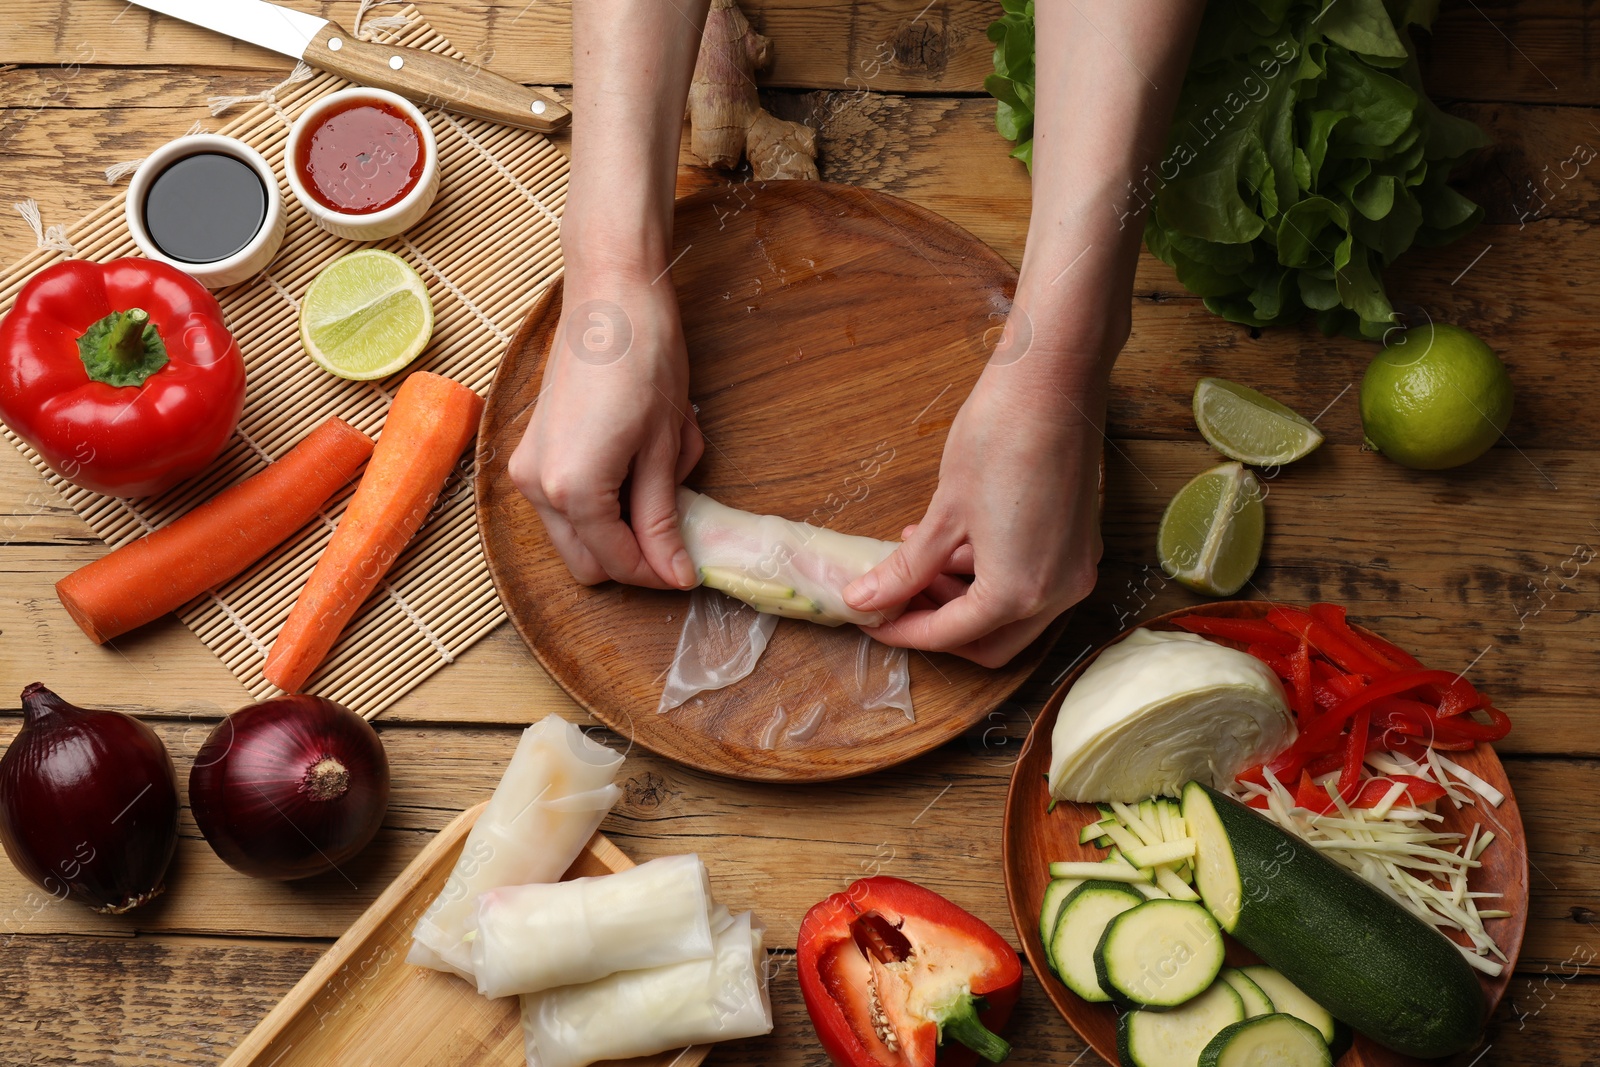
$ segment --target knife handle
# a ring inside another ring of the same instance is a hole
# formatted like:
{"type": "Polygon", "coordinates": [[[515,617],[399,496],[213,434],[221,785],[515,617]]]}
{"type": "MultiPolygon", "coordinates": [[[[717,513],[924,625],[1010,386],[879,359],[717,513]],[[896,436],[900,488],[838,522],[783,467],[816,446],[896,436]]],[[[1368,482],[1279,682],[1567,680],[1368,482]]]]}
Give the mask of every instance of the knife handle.
{"type": "Polygon", "coordinates": [[[423,50],[362,41],[330,21],[310,42],[303,56],[306,63],[355,83],[392,91],[418,104],[545,133],[563,128],[570,122],[570,113],[562,104],[482,67],[423,50]]]}

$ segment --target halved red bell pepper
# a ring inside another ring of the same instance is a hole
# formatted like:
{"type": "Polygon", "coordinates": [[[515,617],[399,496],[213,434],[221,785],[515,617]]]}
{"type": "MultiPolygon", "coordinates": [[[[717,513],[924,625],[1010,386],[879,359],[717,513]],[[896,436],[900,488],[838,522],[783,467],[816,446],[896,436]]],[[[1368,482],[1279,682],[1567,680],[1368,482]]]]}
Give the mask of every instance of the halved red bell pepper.
{"type": "Polygon", "coordinates": [[[880,876],[859,880],[809,909],[800,926],[797,949],[799,981],[808,1012],[826,1053],[838,1067],[934,1067],[966,1067],[981,1057],[996,1063],[1008,1056],[1011,1047],[995,1033],[1004,1027],[1020,993],[1022,973],[1018,954],[987,924],[934,892],[899,878],[880,876]]]}

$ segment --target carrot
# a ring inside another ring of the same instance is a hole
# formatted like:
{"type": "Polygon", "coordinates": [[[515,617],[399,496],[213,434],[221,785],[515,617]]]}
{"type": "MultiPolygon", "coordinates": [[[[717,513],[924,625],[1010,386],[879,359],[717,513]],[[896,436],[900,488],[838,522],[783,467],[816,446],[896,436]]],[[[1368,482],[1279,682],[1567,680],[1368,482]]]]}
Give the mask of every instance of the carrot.
{"type": "Polygon", "coordinates": [[[329,498],[354,477],[373,452],[372,438],[339,419],[331,417],[265,470],[224,491],[161,528],[69,574],[55,584],[58,598],[71,617],[97,645],[162,616],[244,571],[310,521],[329,498]]]}
{"type": "Polygon", "coordinates": [[[274,685],[288,692],[298,691],[323,660],[347,624],[425,520],[456,461],[475,434],[484,402],[475,392],[450,379],[419,370],[406,378],[395,396],[372,459],[340,523],[299,596],[266,661],[264,676],[274,685]]]}

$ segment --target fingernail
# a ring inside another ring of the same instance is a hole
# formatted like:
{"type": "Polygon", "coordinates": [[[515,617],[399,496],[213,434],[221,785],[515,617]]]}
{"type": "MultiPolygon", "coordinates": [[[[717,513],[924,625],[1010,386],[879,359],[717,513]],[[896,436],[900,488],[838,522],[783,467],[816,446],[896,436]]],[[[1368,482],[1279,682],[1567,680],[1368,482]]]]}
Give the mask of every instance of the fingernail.
{"type": "Polygon", "coordinates": [[[853,607],[861,609],[872,600],[878,589],[878,580],[876,576],[870,573],[863,576],[850,585],[845,592],[845,599],[853,607]]]}
{"type": "Polygon", "coordinates": [[[689,589],[698,584],[698,575],[689,555],[685,549],[679,549],[675,554],[672,561],[672,567],[680,588],[689,589]]]}

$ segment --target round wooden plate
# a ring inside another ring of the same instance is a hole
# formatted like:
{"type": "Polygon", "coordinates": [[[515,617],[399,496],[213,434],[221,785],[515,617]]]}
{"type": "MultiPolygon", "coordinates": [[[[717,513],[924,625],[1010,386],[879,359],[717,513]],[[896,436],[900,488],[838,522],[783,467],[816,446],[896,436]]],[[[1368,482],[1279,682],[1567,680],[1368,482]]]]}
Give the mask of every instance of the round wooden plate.
{"type": "MultiPolygon", "coordinates": [[[[1007,796],[1003,852],[1007,897],[1019,937],[1032,968],[1052,1002],[1085,1041],[1109,1063],[1117,1064],[1117,1013],[1110,1005],[1085,1002],[1063,985],[1051,971],[1037,929],[1050,860],[1101,860],[1104,850],[1077,844],[1080,827],[1100,817],[1093,805],[1062,802],[1047,813],[1051,736],[1063,697],[1087,666],[1131,628],[1082,661],[1061,683],[1034,724],[1016,765],[1007,796]]],[[[1508,918],[1489,921],[1488,930],[1510,959],[1499,977],[1480,976],[1492,1014],[1509,984],[1524,936],[1528,909],[1528,874],[1526,840],[1518,806],[1493,747],[1480,743],[1474,751],[1451,756],[1506,795],[1502,805],[1453,808],[1441,801],[1445,830],[1466,833],[1480,817],[1497,836],[1471,880],[1472,889],[1503,893],[1496,905],[1512,912],[1508,918]]],[[[1358,1034],[1352,1047],[1338,1060],[1338,1067],[1412,1067],[1471,1064],[1476,1053],[1471,1052],[1446,1060],[1421,1060],[1397,1054],[1358,1034]]],[[[1171,619],[1191,614],[1262,618],[1270,605],[1262,602],[1231,601],[1208,604],[1169,613],[1141,624],[1155,630],[1176,630],[1171,619]]],[[[1227,959],[1234,964],[1256,962],[1255,957],[1229,938],[1227,959]]]]}
{"type": "MultiPolygon", "coordinates": [[[[708,446],[687,484],[735,507],[890,540],[921,518],[933,492],[947,429],[985,364],[1010,304],[1017,273],[968,232],[913,204],[858,188],[814,182],[778,182],[707,190],[678,202],[673,270],[691,362],[691,394],[708,446]]],[[[914,724],[895,709],[867,711],[834,698],[818,725],[803,713],[821,692],[838,694],[833,667],[852,663],[860,632],[782,619],[754,674],[734,686],[704,694],[665,715],[655,711],[688,604],[687,593],[577,584],[551,546],[534,510],[511,483],[505,466],[530,417],[561,306],[559,284],[533,308],[498,369],[478,438],[476,505],[484,549],[501,599],[518,631],[550,674],[600,721],[659,754],[700,769],[738,778],[788,781],[837,779],[881,769],[939,746],[985,718],[1035,669],[1060,630],[1059,624],[1004,669],[991,671],[952,656],[911,654],[914,724]]]]}

